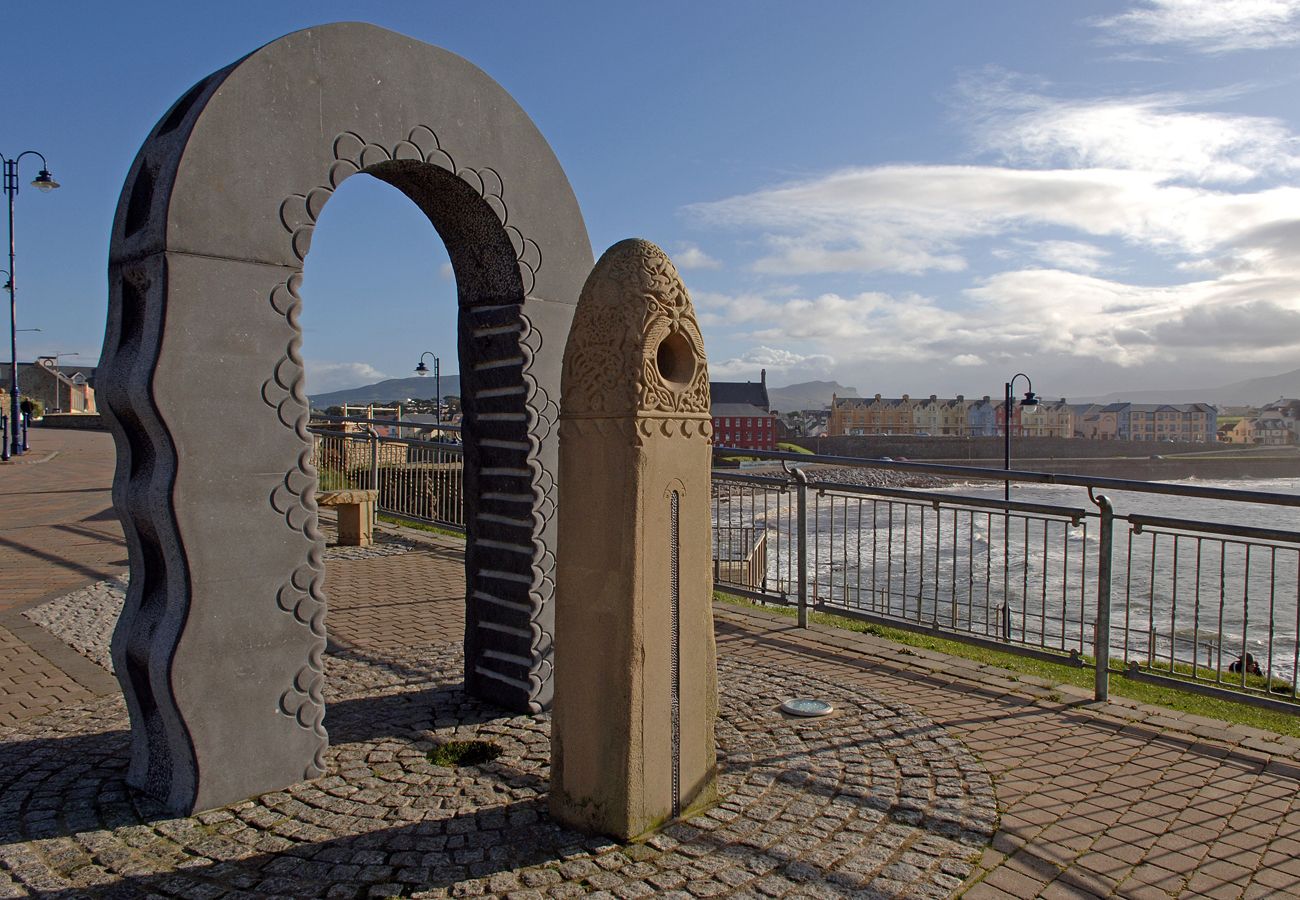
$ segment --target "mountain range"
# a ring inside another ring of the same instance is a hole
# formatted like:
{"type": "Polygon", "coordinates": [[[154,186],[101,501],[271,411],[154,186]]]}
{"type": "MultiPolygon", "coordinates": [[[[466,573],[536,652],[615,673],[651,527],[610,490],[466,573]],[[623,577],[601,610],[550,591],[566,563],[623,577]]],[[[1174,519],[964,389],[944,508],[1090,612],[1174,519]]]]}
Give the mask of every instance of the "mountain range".
{"type": "Polygon", "coordinates": [[[1180,403],[1203,402],[1218,405],[1239,405],[1258,406],[1284,397],[1293,398],[1300,397],[1300,369],[1280,374],[1244,380],[1213,388],[1160,390],[1133,390],[1117,392],[1097,397],[1071,398],[1073,402],[1107,403],[1121,401],[1140,403],[1180,403]]]}
{"type": "Polygon", "coordinates": [[[843,386],[834,381],[809,381],[779,388],[769,387],[768,394],[771,408],[782,413],[804,410],[827,409],[831,404],[833,396],[846,397],[856,397],[860,396],[856,388],[843,386]]]}
{"type": "MultiPolygon", "coordinates": [[[[400,379],[390,379],[373,384],[310,396],[310,406],[315,409],[324,409],[330,406],[403,403],[411,398],[432,400],[435,395],[435,378],[427,376],[414,376],[400,379]]],[[[460,395],[459,375],[442,375],[440,381],[441,394],[443,398],[460,395]]]]}
{"type": "MultiPolygon", "coordinates": [[[[1141,403],[1167,402],[1172,403],[1204,402],[1219,405],[1260,405],[1284,397],[1300,397],[1300,368],[1278,375],[1249,379],[1213,388],[1121,391],[1094,397],[1072,397],[1071,402],[1108,403],[1118,401],[1141,403]]],[[[434,392],[434,379],[430,377],[409,377],[311,396],[311,406],[320,410],[332,405],[385,404],[405,401],[409,398],[432,399],[434,392]]],[[[771,407],[782,412],[829,407],[833,395],[841,397],[859,397],[858,389],[830,381],[810,381],[777,388],[769,386],[768,393],[771,407]]],[[[460,395],[459,375],[444,375],[441,379],[441,392],[444,397],[460,395]]]]}
{"type": "MultiPolygon", "coordinates": [[[[324,409],[330,406],[377,404],[388,404],[404,402],[409,398],[432,399],[434,395],[434,378],[414,376],[405,378],[385,380],[372,384],[310,396],[311,406],[316,409],[324,409]]],[[[781,411],[829,407],[832,396],[851,397],[859,396],[855,388],[843,386],[833,381],[812,381],[779,388],[768,388],[771,407],[781,411]]],[[[441,396],[460,396],[460,381],[458,375],[443,375],[441,379],[441,396]]]]}

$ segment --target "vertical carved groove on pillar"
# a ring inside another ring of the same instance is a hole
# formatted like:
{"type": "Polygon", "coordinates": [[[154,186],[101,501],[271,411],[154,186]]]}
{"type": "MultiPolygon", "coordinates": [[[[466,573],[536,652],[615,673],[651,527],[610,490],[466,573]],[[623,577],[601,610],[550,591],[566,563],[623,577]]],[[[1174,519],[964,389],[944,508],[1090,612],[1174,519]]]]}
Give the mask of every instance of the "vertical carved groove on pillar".
{"type": "Polygon", "coordinates": [[[672,490],[670,502],[670,574],[671,596],[671,661],[670,666],[672,782],[672,816],[677,817],[681,812],[681,661],[680,656],[681,642],[680,524],[680,491],[672,490]]]}

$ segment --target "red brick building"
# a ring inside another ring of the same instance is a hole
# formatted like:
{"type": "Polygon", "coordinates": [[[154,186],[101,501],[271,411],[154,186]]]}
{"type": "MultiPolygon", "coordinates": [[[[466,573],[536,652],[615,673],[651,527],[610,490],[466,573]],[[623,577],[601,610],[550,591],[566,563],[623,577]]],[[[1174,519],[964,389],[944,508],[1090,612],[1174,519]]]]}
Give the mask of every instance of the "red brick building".
{"type": "Polygon", "coordinates": [[[765,370],[761,370],[759,382],[710,382],[713,445],[751,449],[776,450],[776,415],[770,411],[770,403],[766,387],[765,370]]]}

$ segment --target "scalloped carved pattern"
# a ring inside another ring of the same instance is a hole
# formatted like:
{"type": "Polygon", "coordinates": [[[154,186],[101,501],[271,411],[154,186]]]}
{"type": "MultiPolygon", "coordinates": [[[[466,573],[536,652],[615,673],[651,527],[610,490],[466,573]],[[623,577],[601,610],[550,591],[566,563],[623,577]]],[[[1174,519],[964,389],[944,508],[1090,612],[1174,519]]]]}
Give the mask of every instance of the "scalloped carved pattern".
{"type": "MultiPolygon", "coordinates": [[[[558,423],[560,410],[558,405],[538,382],[531,369],[542,346],[543,337],[527,316],[519,312],[521,327],[519,346],[523,360],[522,377],[526,392],[526,405],[529,410],[529,448],[526,462],[532,474],[533,510],[533,554],[531,565],[534,585],[529,592],[530,605],[535,612],[544,608],[554,595],[554,554],[544,543],[543,534],[556,512],[554,476],[543,466],[540,456],[542,446],[558,423]]],[[[539,661],[534,681],[545,682],[551,676],[549,658],[554,636],[535,620],[531,623],[532,639],[530,645],[533,659],[539,661]]]]}
{"type": "MultiPolygon", "coordinates": [[[[308,565],[297,569],[277,592],[277,605],[311,630],[315,640],[307,661],[280,697],[280,711],[320,738],[313,766],[304,773],[308,779],[323,774],[327,735],[322,723],[324,718],[322,654],[326,645],[324,574],[319,548],[323,545],[313,491],[317,474],[311,463],[311,440],[303,373],[299,324],[301,272],[296,272],[272,291],[270,305],[289,322],[294,334],[271,376],[262,384],[262,399],[276,411],[282,423],[296,432],[304,447],[294,467],[272,493],[271,503],[292,530],[301,532],[311,543],[308,565]]],[[[303,193],[292,194],[281,202],[278,214],[299,263],[306,259],[316,223],[331,195],[346,178],[378,163],[395,160],[423,161],[456,175],[478,193],[499,219],[511,243],[526,295],[530,295],[543,262],[539,245],[510,223],[504,184],[496,169],[460,166],[430,127],[417,126],[391,148],[369,141],[352,131],[336,136],[326,182],[303,193]]],[[[529,595],[537,611],[553,596],[553,556],[541,541],[540,534],[554,514],[554,481],[540,463],[540,446],[558,419],[558,408],[529,372],[543,338],[524,317],[521,349],[530,410],[528,463],[533,472],[534,491],[542,490],[534,515],[533,587],[529,595]]],[[[547,656],[553,636],[534,626],[534,656],[547,656]]]]}
{"type": "Polygon", "coordinates": [[[540,247],[509,222],[504,185],[499,173],[491,167],[476,168],[459,166],[430,127],[422,125],[411,129],[407,137],[390,147],[367,141],[355,132],[343,132],[333,142],[334,161],[328,169],[327,183],[302,194],[292,194],[281,203],[279,214],[282,225],[290,235],[293,253],[300,262],[305,260],[317,220],[330,196],[346,178],[379,163],[398,160],[423,161],[452,173],[474,189],[499,219],[511,242],[517,261],[526,296],[532,294],[542,263],[540,247]]]}
{"type": "Polygon", "coordinates": [[[277,605],[311,632],[313,639],[306,663],[300,667],[289,688],[283,691],[278,702],[281,713],[294,719],[300,727],[312,731],[317,740],[312,763],[305,768],[304,777],[310,779],[324,774],[328,736],[323,724],[325,711],[323,696],[324,676],[323,652],[326,646],[323,546],[324,538],[318,527],[318,510],[314,496],[317,473],[312,463],[312,437],[308,431],[309,415],[301,353],[301,330],[299,325],[301,273],[295,273],[271,291],[270,304],[289,323],[293,334],[270,377],[262,383],[262,400],[275,411],[281,422],[296,433],[301,445],[295,464],[271,493],[270,505],[283,516],[287,527],[304,535],[310,543],[307,564],[297,568],[276,592],[277,605]]]}

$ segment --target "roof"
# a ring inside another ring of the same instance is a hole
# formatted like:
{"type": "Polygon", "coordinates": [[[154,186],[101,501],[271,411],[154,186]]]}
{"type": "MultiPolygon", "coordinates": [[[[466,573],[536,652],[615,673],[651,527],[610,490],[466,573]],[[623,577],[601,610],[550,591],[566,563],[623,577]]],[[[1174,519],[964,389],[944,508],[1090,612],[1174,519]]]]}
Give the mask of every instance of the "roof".
{"type": "Polygon", "coordinates": [[[742,417],[771,417],[771,412],[749,403],[719,403],[715,401],[711,405],[711,416],[742,417]]]}
{"type": "Polygon", "coordinates": [[[712,405],[715,409],[718,404],[751,404],[760,408],[765,412],[770,409],[770,404],[766,384],[762,382],[711,382],[710,387],[712,405]]]}

